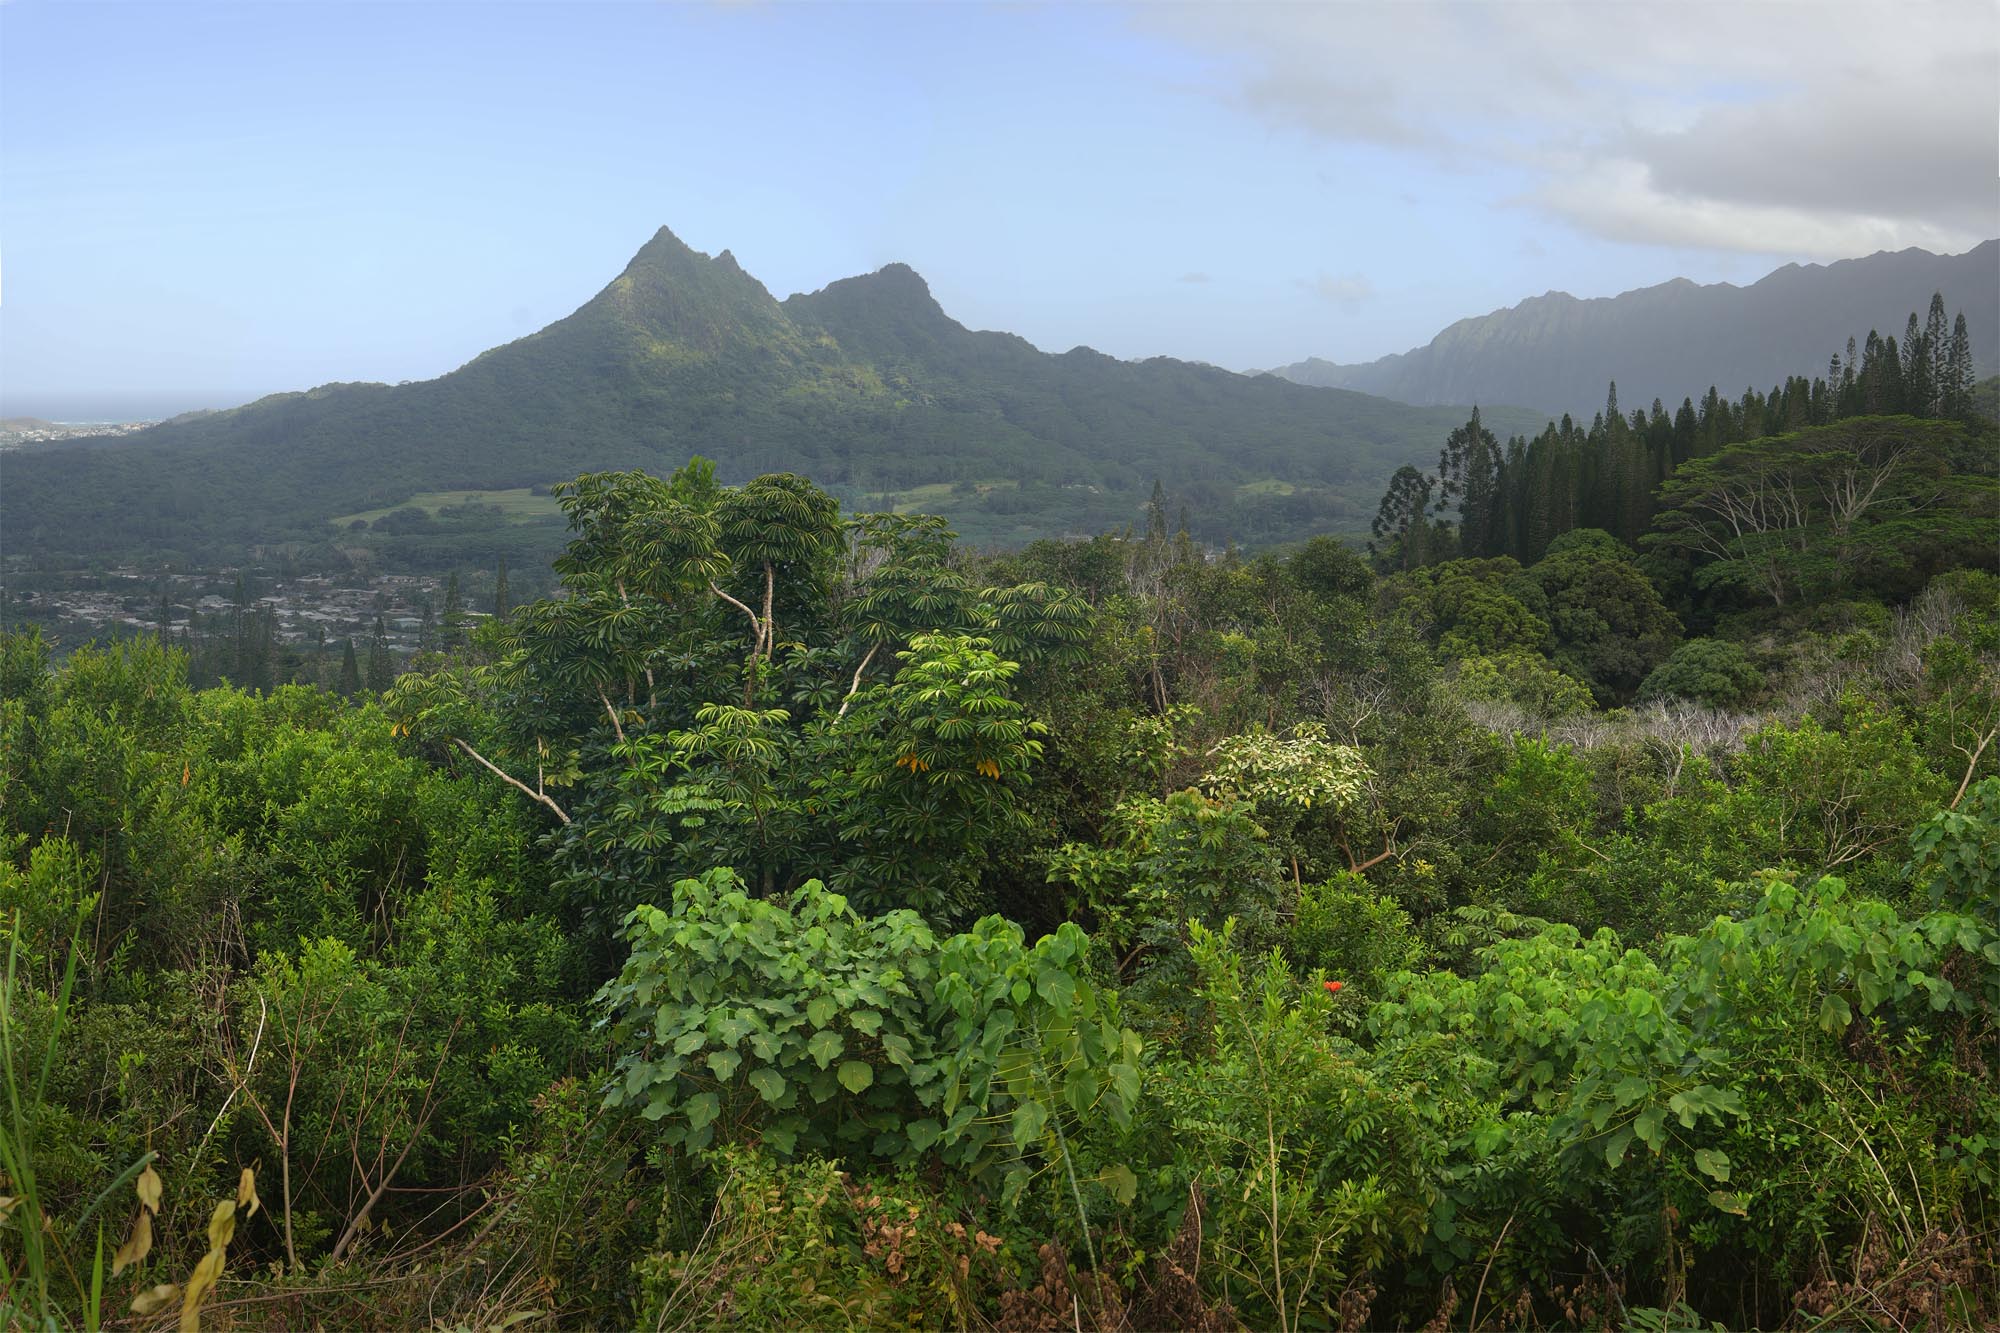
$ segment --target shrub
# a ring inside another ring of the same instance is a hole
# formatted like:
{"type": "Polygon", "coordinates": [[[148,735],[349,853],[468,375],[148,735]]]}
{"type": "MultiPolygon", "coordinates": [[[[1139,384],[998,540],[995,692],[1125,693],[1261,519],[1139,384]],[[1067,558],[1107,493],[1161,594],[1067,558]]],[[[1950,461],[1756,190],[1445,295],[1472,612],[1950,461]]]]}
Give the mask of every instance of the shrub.
{"type": "Polygon", "coordinates": [[[673,913],[642,905],[627,918],[631,958],[598,997],[611,1013],[618,1058],[605,1099],[661,1124],[661,1142],[699,1150],[713,1143],[758,1143],[784,1158],[803,1152],[862,1154],[909,1164],[934,1149],[949,1163],[977,1173],[1010,1160],[1009,1183],[1018,1189],[1027,1153],[1048,1150],[1064,1106],[1126,1120],[1139,1092],[1138,1038],[1117,1026],[1114,1003],[1086,978],[1088,938],[1071,923],[1028,948],[1018,927],[995,916],[941,942],[915,913],[903,910],[865,919],[814,880],[783,904],[750,899],[731,870],[719,869],[675,885],[673,913]]]}
{"type": "Polygon", "coordinates": [[[1682,644],[1644,679],[1639,692],[1640,700],[1677,698],[1695,701],[1716,708],[1738,708],[1763,687],[1763,675],[1750,661],[1741,646],[1729,641],[1701,637],[1682,644]]]}

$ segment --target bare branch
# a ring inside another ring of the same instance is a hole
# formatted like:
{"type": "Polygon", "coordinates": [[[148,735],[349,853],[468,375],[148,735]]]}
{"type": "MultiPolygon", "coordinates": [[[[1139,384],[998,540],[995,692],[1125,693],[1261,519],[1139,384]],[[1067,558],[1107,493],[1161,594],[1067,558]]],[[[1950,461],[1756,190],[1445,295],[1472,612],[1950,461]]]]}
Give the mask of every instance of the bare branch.
{"type": "Polygon", "coordinates": [[[571,823],[571,819],[554,800],[503,771],[461,738],[452,738],[454,744],[482,766],[533,800],[549,809],[565,825],[571,823]]]}
{"type": "Polygon", "coordinates": [[[870,645],[870,647],[854,674],[850,689],[843,701],[836,716],[836,722],[845,715],[851,703],[858,693],[860,683],[863,675],[879,649],[880,643],[870,645]]]}
{"type": "Polygon", "coordinates": [[[754,652],[761,649],[764,633],[763,623],[755,611],[738,599],[718,587],[714,582],[710,580],[709,587],[716,596],[741,610],[750,621],[753,634],[754,652]]]}

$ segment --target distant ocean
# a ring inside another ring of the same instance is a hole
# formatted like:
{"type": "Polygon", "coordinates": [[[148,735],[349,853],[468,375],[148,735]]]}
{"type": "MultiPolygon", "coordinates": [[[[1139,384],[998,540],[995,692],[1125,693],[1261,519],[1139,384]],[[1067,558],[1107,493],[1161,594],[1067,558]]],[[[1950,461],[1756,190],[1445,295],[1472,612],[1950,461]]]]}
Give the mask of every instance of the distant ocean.
{"type": "Polygon", "coordinates": [[[34,418],[62,424],[98,424],[162,420],[191,411],[238,406],[260,395],[238,392],[40,394],[29,391],[17,393],[0,392],[0,418],[34,418]]]}

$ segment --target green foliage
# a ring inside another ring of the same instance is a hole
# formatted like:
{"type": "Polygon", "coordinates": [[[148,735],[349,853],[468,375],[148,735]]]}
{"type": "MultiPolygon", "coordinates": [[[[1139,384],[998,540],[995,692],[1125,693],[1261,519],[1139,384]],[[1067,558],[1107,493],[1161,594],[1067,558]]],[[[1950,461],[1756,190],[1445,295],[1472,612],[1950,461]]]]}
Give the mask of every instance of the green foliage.
{"type": "Polygon", "coordinates": [[[1999,492],[1992,477],[1953,469],[1954,456],[1965,444],[1964,428],[1952,423],[1900,417],[1862,418],[1747,442],[1683,465],[1659,490],[1664,510],[1651,544],[1698,559],[1697,580],[1704,587],[1738,587],[1778,605],[1860,583],[1893,586],[1934,553],[1977,544],[1990,525],[1999,492]]]}
{"type": "Polygon", "coordinates": [[[1510,654],[1498,657],[1469,657],[1458,664],[1454,685],[1461,698],[1469,702],[1504,703],[1521,709],[1529,718],[1546,721],[1588,712],[1594,701],[1585,684],[1555,668],[1537,654],[1510,654]]]}
{"type": "Polygon", "coordinates": [[[1900,845],[1911,829],[1946,797],[1944,781],[1927,768],[1904,723],[1880,707],[1849,697],[1839,730],[1829,729],[1808,716],[1795,727],[1769,726],[1751,736],[1733,766],[1738,783],[1727,802],[1723,817],[1764,837],[1768,862],[1825,871],[1877,856],[1900,845]]]}
{"type": "Polygon", "coordinates": [[[1118,1028],[1111,1003],[1085,978],[1085,937],[1071,925],[1028,948],[1016,928],[994,917],[941,942],[912,911],[865,919],[813,881],[782,905],[750,899],[729,870],[676,884],[672,913],[642,905],[629,921],[630,959],[598,997],[613,1017],[612,1040],[620,1052],[606,1100],[661,1123],[661,1142],[697,1150],[714,1143],[758,1142],[778,1154],[845,1151],[908,1164],[932,1152],[966,1172],[993,1170],[1005,1145],[1018,1155],[1043,1152],[1058,1109],[1127,1119],[1138,1094],[1137,1038],[1118,1028]]]}
{"type": "Polygon", "coordinates": [[[1271,954],[1248,982],[1227,930],[1220,935],[1192,925],[1201,997],[1212,1010],[1211,1044],[1197,1059],[1171,1063],[1159,1073],[1158,1123],[1171,1134],[1174,1173],[1204,1190],[1206,1205],[1201,1221],[1204,1250],[1220,1271],[1220,1294],[1250,1326],[1289,1329],[1324,1325],[1340,1318],[1343,1293],[1423,1234],[1436,1196],[1439,1157],[1408,1089],[1383,1085],[1350,1046],[1327,1035],[1326,1020],[1337,999],[1311,981],[1302,986],[1278,954],[1271,954]]]}
{"type": "Polygon", "coordinates": [[[1228,917],[1243,920],[1245,937],[1263,943],[1276,940],[1281,881],[1264,829],[1254,820],[1250,803],[1239,799],[1211,799],[1190,788],[1159,798],[1131,797],[1111,811],[1103,845],[1067,844],[1049,858],[1049,879],[1072,887],[1077,908],[1095,922],[1095,933],[1122,957],[1121,973],[1143,976],[1156,994],[1182,991],[1188,978],[1187,923],[1191,918],[1218,930],[1228,917]]]}
{"type": "Polygon", "coordinates": [[[1346,872],[1323,883],[1301,885],[1283,950],[1299,974],[1324,974],[1363,996],[1379,992],[1381,984],[1397,973],[1417,967],[1426,952],[1408,914],[1393,901],[1377,895],[1363,877],[1346,872]]]}
{"type": "Polygon", "coordinates": [[[638,1264],[645,1290],[640,1326],[656,1328],[710,1327],[729,1322],[754,1327],[867,1328],[964,1328],[981,1320],[981,1297],[1012,1274],[999,1237],[955,1218],[947,1202],[908,1176],[859,1182],[822,1157],[780,1161],[755,1150],[724,1148],[711,1156],[719,1180],[712,1222],[697,1245],[648,1257],[638,1264]]]}
{"type": "Polygon", "coordinates": [[[1614,542],[1595,540],[1588,531],[1573,532],[1527,572],[1546,598],[1553,645],[1551,657],[1560,668],[1589,685],[1602,703],[1629,699],[1653,668],[1670,654],[1682,628],[1626,550],[1614,542]]]}
{"type": "Polygon", "coordinates": [[[851,851],[834,875],[834,883],[870,911],[903,902],[943,916],[964,909],[986,847],[1020,828],[1019,797],[1041,752],[1045,725],[1028,717],[1010,688],[1021,667],[995,654],[984,638],[930,633],[916,636],[898,658],[903,663],[893,682],[870,692],[849,715],[812,740],[824,759],[805,809],[829,818],[851,851]]]}
{"type": "Polygon", "coordinates": [[[2000,1034],[1998,583],[1942,545],[1918,551],[1903,607],[1887,571],[1776,613],[1737,610],[1695,560],[1634,558],[1634,482],[1664,418],[1599,423],[1605,453],[1565,524],[1504,492],[1514,468],[1469,428],[1447,447],[1425,542],[1496,543],[1378,580],[1329,540],[1282,559],[1208,555],[1172,528],[1164,486],[1143,535],[978,557],[918,514],[842,514],[797,475],[726,488],[701,460],[662,480],[638,471],[581,476],[555,498],[572,524],[559,594],[518,609],[451,658],[429,654],[376,705],[265,680],[257,693],[189,689],[186,656],[145,639],[69,655],[32,636],[0,638],[0,908],[10,919],[9,1056],[59,1049],[7,1143],[31,1143],[34,1205],[84,1322],[188,1270],[208,1216],[204,1203],[260,1162],[267,1209],[234,1237],[229,1280],[326,1326],[785,1323],[1510,1327],[1719,1318],[1774,1327],[1801,1310],[1877,1326],[2000,1318],[1977,1277],[1991,1263],[2000,1104],[1986,1053],[2000,1034]],[[96,1284],[87,1209],[125,1165],[155,1152],[164,1199],[157,1254],[96,1284]]]}
{"type": "Polygon", "coordinates": [[[1672,698],[1694,701],[1714,708],[1733,708],[1741,706],[1763,689],[1763,677],[1739,644],[1724,640],[1701,638],[1683,643],[1645,678],[1639,689],[1639,700],[1672,698]]]}
{"type": "Polygon", "coordinates": [[[1992,910],[1995,888],[2000,885],[2000,779],[1988,778],[1970,788],[1958,808],[1941,811],[1919,825],[1911,838],[1912,859],[1904,873],[1913,885],[1921,888],[1931,906],[1957,911],[1992,910]]]}

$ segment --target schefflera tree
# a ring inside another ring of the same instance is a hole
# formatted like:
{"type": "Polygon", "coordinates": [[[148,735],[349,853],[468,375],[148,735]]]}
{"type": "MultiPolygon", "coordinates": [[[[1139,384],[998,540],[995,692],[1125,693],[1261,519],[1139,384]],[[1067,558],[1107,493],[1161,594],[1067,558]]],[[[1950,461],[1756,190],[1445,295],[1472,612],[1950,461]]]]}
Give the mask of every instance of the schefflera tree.
{"type": "Polygon", "coordinates": [[[385,700],[397,729],[441,757],[510,784],[556,819],[559,884],[605,948],[633,905],[662,899],[675,881],[728,865],[761,897],[789,892],[810,878],[826,879],[868,912],[911,906],[939,919],[968,919],[987,845],[1019,829],[1018,799],[1039,756],[1041,728],[1015,696],[1021,670],[1071,661],[1091,634],[1092,611],[1078,596],[1044,584],[978,590],[953,563],[953,533],[934,517],[840,514],[838,503],[803,478],[784,473],[725,488],[700,458],[668,479],[637,472],[590,474],[556,488],[573,534],[557,565],[560,593],[518,609],[497,634],[497,659],[404,677],[385,700]]]}

